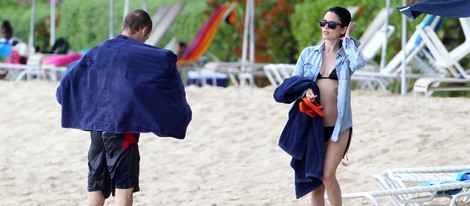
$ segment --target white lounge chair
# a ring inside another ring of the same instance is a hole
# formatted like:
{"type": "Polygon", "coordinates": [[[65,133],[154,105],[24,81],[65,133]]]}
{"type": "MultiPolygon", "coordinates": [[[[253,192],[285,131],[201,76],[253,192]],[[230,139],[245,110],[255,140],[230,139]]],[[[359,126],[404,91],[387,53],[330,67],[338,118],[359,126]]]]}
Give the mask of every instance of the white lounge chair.
{"type": "Polygon", "coordinates": [[[148,39],[147,39],[146,43],[150,45],[156,45],[175,20],[177,17],[181,12],[185,6],[185,3],[171,3],[169,4],[163,5],[152,17],[153,24],[153,28],[154,28],[151,32],[148,39]]]}
{"type": "Polygon", "coordinates": [[[5,75],[4,79],[7,80],[15,80],[18,75],[22,72],[28,70],[37,70],[39,66],[35,65],[30,65],[18,64],[4,63],[0,63],[0,72],[4,75],[5,75]]]}
{"type": "Polygon", "coordinates": [[[44,56],[41,54],[33,54],[28,57],[27,63],[26,65],[22,64],[0,63],[0,69],[2,69],[7,72],[6,75],[5,80],[12,80],[19,81],[25,79],[27,80],[32,79],[32,75],[37,76],[40,78],[44,77],[40,70],[42,57],[44,56]]]}
{"type": "Polygon", "coordinates": [[[271,64],[264,66],[263,69],[267,77],[271,84],[275,87],[279,86],[286,78],[290,77],[294,70],[295,66],[294,64],[271,64]]]}
{"type": "Polygon", "coordinates": [[[470,75],[468,71],[462,68],[458,61],[470,53],[470,18],[461,18],[459,20],[466,39],[463,43],[450,52],[445,47],[439,39],[436,33],[431,29],[427,27],[425,28],[417,28],[418,32],[423,36],[423,41],[425,41],[431,54],[433,57],[435,66],[441,68],[448,70],[447,77],[421,78],[417,80],[414,84],[413,90],[415,95],[415,100],[416,110],[418,109],[417,96],[418,93],[424,93],[426,109],[428,108],[428,97],[435,91],[470,91],[470,86],[466,85],[466,83],[470,83],[470,75]],[[446,86],[442,86],[442,83],[446,83],[446,86]]]}
{"type": "MultiPolygon", "coordinates": [[[[403,49],[393,57],[391,61],[386,64],[384,68],[379,71],[371,69],[365,69],[356,71],[352,77],[352,80],[357,81],[373,90],[377,89],[386,90],[389,84],[399,79],[401,72],[401,66],[403,58],[403,49]]],[[[407,42],[405,49],[407,57],[405,62],[407,65],[413,61],[418,62],[419,68],[422,72],[419,74],[407,74],[407,78],[418,78],[424,76],[441,76],[439,71],[436,71],[419,58],[417,54],[420,52],[425,52],[424,48],[427,46],[425,41],[419,41],[420,36],[416,30],[407,42]]],[[[437,28],[441,19],[439,16],[427,15],[418,27],[423,27],[428,26],[433,29],[437,28]]],[[[375,35],[386,35],[385,33],[375,35]]]]}
{"type": "Polygon", "coordinates": [[[388,11],[388,17],[386,8],[383,8],[376,16],[374,19],[363,33],[359,39],[359,40],[362,44],[359,47],[360,50],[363,50],[364,46],[368,44],[366,43],[369,42],[377,32],[383,30],[386,20],[393,11],[391,7],[388,11]]]}
{"type": "Polygon", "coordinates": [[[345,199],[356,198],[367,198],[375,205],[380,205],[377,197],[388,197],[393,205],[407,205],[418,206],[422,203],[431,201],[435,198],[444,197],[451,199],[449,205],[455,205],[461,197],[466,197],[462,200],[468,203],[470,195],[469,189],[470,187],[470,181],[456,181],[457,173],[460,172],[470,170],[470,165],[460,165],[458,166],[426,167],[414,168],[401,168],[389,169],[379,174],[372,176],[376,181],[382,190],[344,194],[341,196],[345,199]],[[432,182],[433,181],[448,181],[449,183],[433,185],[427,185],[419,186],[419,183],[428,182],[432,182]],[[461,190],[456,194],[452,195],[447,193],[443,193],[442,191],[456,190],[461,190]]]}
{"type": "MultiPolygon", "coordinates": [[[[419,203],[426,202],[433,199],[438,196],[439,191],[462,189],[466,189],[470,188],[470,182],[466,181],[462,182],[457,182],[439,185],[421,186],[410,187],[397,189],[378,190],[374,191],[343,194],[342,197],[344,199],[359,198],[367,198],[371,201],[373,205],[378,206],[382,205],[377,198],[380,197],[387,197],[408,195],[422,195],[414,198],[404,199],[400,199],[392,205],[398,206],[411,205],[415,206],[419,206],[419,203]],[[425,193],[428,195],[422,196],[423,193],[425,193]]],[[[470,192],[461,192],[456,195],[452,196],[449,205],[455,206],[461,197],[470,196],[470,192]]]]}
{"type": "Polygon", "coordinates": [[[5,80],[18,81],[36,79],[48,80],[55,81],[59,80],[68,67],[66,65],[62,66],[56,66],[52,64],[45,61],[45,57],[56,56],[61,56],[63,55],[35,53],[29,56],[26,65],[22,64],[0,63],[0,69],[6,72],[5,80]]]}

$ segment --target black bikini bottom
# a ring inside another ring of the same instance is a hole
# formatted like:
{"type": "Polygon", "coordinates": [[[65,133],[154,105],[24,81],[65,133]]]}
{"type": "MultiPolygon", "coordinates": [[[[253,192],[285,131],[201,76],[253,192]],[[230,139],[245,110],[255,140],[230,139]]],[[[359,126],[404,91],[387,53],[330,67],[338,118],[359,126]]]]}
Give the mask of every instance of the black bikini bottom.
{"type": "MultiPolygon", "coordinates": [[[[325,144],[330,140],[333,133],[335,127],[333,126],[326,126],[328,127],[324,127],[324,140],[325,144]]],[[[349,148],[351,140],[352,132],[352,128],[350,128],[350,134],[349,132],[348,142],[345,151],[343,155],[343,157],[345,156],[349,148]]]]}

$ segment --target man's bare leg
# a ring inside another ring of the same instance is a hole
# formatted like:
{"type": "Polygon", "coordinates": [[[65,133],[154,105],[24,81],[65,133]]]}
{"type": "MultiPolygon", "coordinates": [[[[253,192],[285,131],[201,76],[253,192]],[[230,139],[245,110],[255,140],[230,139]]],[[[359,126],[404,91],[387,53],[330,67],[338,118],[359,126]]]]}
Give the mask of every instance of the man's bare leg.
{"type": "Polygon", "coordinates": [[[88,206],[103,206],[105,202],[105,199],[101,191],[91,191],[93,192],[88,192],[88,206]]]}
{"type": "Polygon", "coordinates": [[[118,206],[132,206],[133,202],[133,188],[127,189],[117,189],[116,187],[115,192],[115,205],[118,206]]]}

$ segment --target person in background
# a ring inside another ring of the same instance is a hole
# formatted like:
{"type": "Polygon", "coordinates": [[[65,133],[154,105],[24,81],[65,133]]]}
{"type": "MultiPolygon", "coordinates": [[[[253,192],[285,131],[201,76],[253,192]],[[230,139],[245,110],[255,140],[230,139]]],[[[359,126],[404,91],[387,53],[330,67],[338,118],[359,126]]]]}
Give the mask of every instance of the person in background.
{"type": "Polygon", "coordinates": [[[2,25],[1,29],[2,37],[0,40],[0,47],[2,47],[2,54],[1,56],[5,57],[5,63],[20,64],[26,64],[28,58],[31,54],[35,53],[35,48],[28,48],[28,45],[13,35],[13,29],[9,21],[5,20],[2,25]],[[8,52],[4,53],[5,51],[3,46],[9,45],[8,52]]]}
{"type": "Polygon", "coordinates": [[[14,46],[15,42],[17,43],[21,41],[13,35],[13,29],[9,21],[8,20],[4,20],[6,21],[3,21],[1,29],[2,37],[0,40],[0,43],[7,43],[13,46],[14,46]]]}
{"type": "Polygon", "coordinates": [[[13,29],[9,21],[5,20],[2,24],[1,31],[2,37],[0,40],[1,57],[5,58],[4,62],[7,63],[19,64],[20,62],[21,57],[19,53],[14,49],[13,48],[20,43],[19,39],[13,36],[13,29]]]}
{"type": "Polygon", "coordinates": [[[177,54],[178,58],[182,56],[182,55],[185,51],[187,47],[187,44],[185,42],[181,41],[179,41],[177,45],[175,53],[177,54]]]}

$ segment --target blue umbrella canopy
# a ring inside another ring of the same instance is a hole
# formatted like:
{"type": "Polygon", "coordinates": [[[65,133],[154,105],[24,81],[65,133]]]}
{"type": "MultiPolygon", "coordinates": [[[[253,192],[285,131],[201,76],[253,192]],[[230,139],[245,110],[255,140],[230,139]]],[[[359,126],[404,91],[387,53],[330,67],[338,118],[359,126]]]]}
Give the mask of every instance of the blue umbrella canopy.
{"type": "Polygon", "coordinates": [[[470,0],[423,0],[408,6],[400,7],[396,8],[405,15],[413,19],[417,18],[421,13],[431,14],[439,16],[459,18],[470,17],[470,0]]]}

